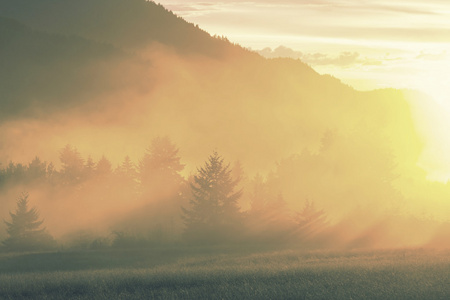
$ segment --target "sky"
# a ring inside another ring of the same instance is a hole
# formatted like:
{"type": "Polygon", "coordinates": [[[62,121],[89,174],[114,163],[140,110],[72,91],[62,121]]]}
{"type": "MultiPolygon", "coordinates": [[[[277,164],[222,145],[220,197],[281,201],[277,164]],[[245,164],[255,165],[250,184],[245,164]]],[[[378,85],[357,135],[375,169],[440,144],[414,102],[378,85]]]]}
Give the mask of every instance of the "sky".
{"type": "Polygon", "coordinates": [[[212,35],[225,36],[231,41],[256,51],[267,57],[287,56],[300,59],[310,65],[321,74],[330,74],[359,90],[368,90],[387,87],[413,89],[419,90],[431,96],[438,104],[439,112],[433,111],[428,113],[434,114],[439,113],[441,119],[425,126],[434,128],[433,132],[426,134],[429,139],[421,164],[434,167],[434,175],[430,173],[431,178],[445,180],[450,178],[450,160],[444,153],[450,153],[450,140],[447,136],[450,131],[450,117],[450,2],[446,0],[400,0],[396,1],[376,0],[295,0],[221,1],[205,0],[200,1],[160,0],[159,3],[191,23],[197,24],[212,35]]]}

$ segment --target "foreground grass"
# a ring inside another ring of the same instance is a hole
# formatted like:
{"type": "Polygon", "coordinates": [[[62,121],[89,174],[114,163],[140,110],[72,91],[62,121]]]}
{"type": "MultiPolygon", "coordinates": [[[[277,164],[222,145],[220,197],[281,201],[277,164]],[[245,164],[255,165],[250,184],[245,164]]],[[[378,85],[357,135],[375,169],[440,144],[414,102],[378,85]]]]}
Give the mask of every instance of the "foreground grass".
{"type": "Polygon", "coordinates": [[[26,259],[28,255],[0,257],[0,299],[179,299],[381,299],[450,299],[450,253],[443,251],[429,251],[417,250],[411,251],[343,252],[318,252],[276,251],[256,254],[248,253],[214,251],[210,252],[192,251],[176,251],[167,255],[167,251],[155,252],[141,250],[139,251],[110,252],[64,253],[33,254],[36,260],[41,254],[45,263],[54,263],[44,271],[35,269],[36,261],[28,262],[29,272],[23,264],[19,272],[11,268],[11,261],[19,264],[20,259],[26,259]],[[68,260],[71,266],[79,265],[80,269],[73,270],[61,269],[65,264],[59,265],[51,260],[68,260]],[[81,267],[91,266],[90,259],[102,258],[95,269],[81,267]],[[127,265],[119,264],[123,259],[127,265]],[[164,252],[166,257],[160,256],[164,252]]]}

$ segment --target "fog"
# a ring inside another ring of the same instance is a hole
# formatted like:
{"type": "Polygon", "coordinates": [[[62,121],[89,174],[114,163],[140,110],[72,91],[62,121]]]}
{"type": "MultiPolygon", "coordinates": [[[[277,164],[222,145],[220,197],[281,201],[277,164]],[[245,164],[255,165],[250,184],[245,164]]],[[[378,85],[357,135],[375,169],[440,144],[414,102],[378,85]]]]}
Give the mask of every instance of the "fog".
{"type": "MultiPolygon", "coordinates": [[[[183,51],[183,46],[154,41],[127,48],[121,43],[101,44],[91,35],[88,39],[16,28],[16,24],[9,27],[14,34],[6,44],[11,61],[19,60],[30,53],[15,53],[13,40],[30,43],[35,58],[22,64],[23,70],[13,77],[15,88],[2,84],[5,97],[0,126],[0,217],[7,220],[21,192],[29,192],[29,205],[37,208],[48,232],[63,245],[87,247],[96,241],[105,245],[127,245],[187,243],[250,243],[299,245],[305,247],[343,248],[427,246],[447,248],[450,185],[427,180],[427,173],[416,165],[424,147],[423,132],[420,136],[410,106],[416,93],[389,89],[361,93],[330,76],[320,75],[302,61],[290,59],[264,59],[221,38],[212,38],[203,51],[183,51]],[[238,191],[243,191],[231,205],[219,198],[216,210],[203,212],[210,217],[230,218],[219,225],[203,221],[192,226],[196,207],[195,193],[201,168],[205,169],[216,151],[223,162],[227,200],[238,191]],[[23,74],[28,74],[31,84],[20,79],[23,74]],[[48,57],[47,49],[53,49],[57,55],[48,57]],[[82,50],[69,52],[64,51],[72,47],[82,50]],[[240,220],[231,226],[229,220],[240,220]]],[[[190,30],[196,30],[192,24],[186,24],[190,30]]],[[[4,236],[5,225],[1,224],[0,228],[4,236]]]]}

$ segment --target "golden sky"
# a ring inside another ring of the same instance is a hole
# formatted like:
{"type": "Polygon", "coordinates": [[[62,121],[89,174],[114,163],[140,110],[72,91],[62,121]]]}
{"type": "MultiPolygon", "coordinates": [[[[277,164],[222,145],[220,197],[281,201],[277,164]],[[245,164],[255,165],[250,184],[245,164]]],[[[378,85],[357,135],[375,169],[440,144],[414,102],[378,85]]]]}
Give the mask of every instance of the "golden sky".
{"type": "Polygon", "coordinates": [[[288,56],[298,58],[307,63],[320,73],[331,74],[357,89],[363,90],[390,87],[398,88],[417,89],[432,96],[441,108],[440,115],[443,120],[434,120],[431,124],[428,117],[420,117],[428,123],[424,127],[433,127],[432,133],[426,133],[429,140],[422,162],[428,169],[434,168],[434,175],[430,173],[432,178],[445,180],[450,177],[450,160],[445,153],[450,153],[450,141],[446,142],[450,132],[450,72],[450,2],[446,0],[400,0],[396,1],[376,0],[299,0],[217,1],[207,0],[199,1],[161,0],[160,3],[188,21],[198,25],[212,35],[226,36],[231,41],[253,50],[257,50],[266,57],[288,56]]]}
{"type": "MultiPolygon", "coordinates": [[[[445,83],[417,80],[416,73],[427,74],[421,78],[442,77],[442,72],[448,69],[443,66],[444,61],[449,68],[450,51],[450,2],[441,0],[420,1],[416,0],[382,1],[369,0],[365,1],[351,0],[299,0],[219,1],[196,1],[162,0],[160,3],[192,23],[197,24],[211,34],[223,35],[245,47],[261,50],[269,46],[273,55],[291,56],[300,58],[311,65],[320,72],[333,74],[359,88],[367,88],[391,86],[400,87],[418,87],[429,92],[436,87],[446,87],[445,83]],[[361,77],[361,73],[368,71],[372,73],[361,77]]],[[[266,54],[271,55],[267,48],[266,54]]]]}

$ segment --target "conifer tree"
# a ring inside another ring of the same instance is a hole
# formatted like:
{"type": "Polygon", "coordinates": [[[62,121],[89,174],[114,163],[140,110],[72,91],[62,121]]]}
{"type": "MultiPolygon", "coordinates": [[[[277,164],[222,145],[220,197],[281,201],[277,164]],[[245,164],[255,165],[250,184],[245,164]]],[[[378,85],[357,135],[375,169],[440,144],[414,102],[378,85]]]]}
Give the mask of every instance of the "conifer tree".
{"type": "Polygon", "coordinates": [[[10,212],[11,222],[5,221],[7,228],[8,238],[2,242],[4,246],[7,250],[19,251],[38,250],[48,249],[54,246],[55,243],[52,237],[41,226],[44,220],[39,220],[39,215],[35,207],[28,209],[28,193],[22,193],[17,202],[17,207],[15,213],[10,212]]]}
{"type": "Polygon", "coordinates": [[[305,240],[313,238],[327,227],[327,219],[324,210],[320,210],[315,208],[314,202],[307,200],[303,208],[297,215],[296,221],[298,225],[297,230],[299,237],[305,240]]]}
{"type": "Polygon", "coordinates": [[[229,166],[224,164],[223,158],[215,151],[202,168],[198,169],[198,174],[194,176],[193,181],[190,186],[192,195],[190,199],[190,209],[183,208],[187,237],[195,239],[209,239],[229,237],[236,234],[241,223],[240,216],[240,209],[238,205],[238,201],[243,191],[234,191],[235,188],[239,181],[232,178],[232,171],[229,166]]]}
{"type": "Polygon", "coordinates": [[[116,169],[114,173],[117,184],[119,188],[115,190],[116,196],[118,196],[118,199],[126,199],[133,200],[137,197],[138,193],[138,179],[137,181],[138,176],[135,165],[131,160],[129,156],[126,156],[123,161],[116,169]]]}
{"type": "Polygon", "coordinates": [[[180,158],[178,155],[178,148],[171,141],[168,137],[157,137],[152,142],[150,147],[145,154],[139,165],[139,171],[141,183],[143,189],[144,195],[161,199],[166,198],[170,198],[178,194],[183,182],[183,177],[178,173],[184,169],[184,165],[180,163],[180,158]]]}
{"type": "Polygon", "coordinates": [[[83,175],[84,165],[84,161],[80,154],[76,148],[70,145],[66,145],[60,152],[60,159],[62,166],[61,174],[64,184],[76,184],[81,182],[83,175]]]}
{"type": "Polygon", "coordinates": [[[120,164],[116,170],[116,173],[119,177],[129,179],[127,180],[135,181],[137,178],[137,173],[136,168],[134,164],[131,160],[129,156],[127,155],[124,159],[122,163],[120,164]]]}
{"type": "Polygon", "coordinates": [[[108,176],[112,174],[112,165],[110,161],[103,155],[96,165],[95,172],[97,176],[104,176],[104,177],[108,176]]]}
{"type": "Polygon", "coordinates": [[[95,165],[94,161],[90,155],[89,155],[84,165],[83,172],[83,178],[87,180],[91,179],[92,175],[93,176],[95,169],[95,165]]]}
{"type": "Polygon", "coordinates": [[[43,181],[46,179],[47,171],[47,163],[42,161],[36,156],[29,164],[27,170],[27,177],[29,181],[43,181]]]}
{"type": "Polygon", "coordinates": [[[134,164],[131,160],[129,156],[126,156],[121,164],[116,168],[115,173],[115,174],[121,185],[131,188],[133,190],[135,190],[137,183],[138,174],[136,170],[136,168],[134,164]]]}

